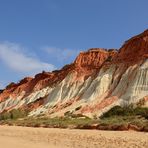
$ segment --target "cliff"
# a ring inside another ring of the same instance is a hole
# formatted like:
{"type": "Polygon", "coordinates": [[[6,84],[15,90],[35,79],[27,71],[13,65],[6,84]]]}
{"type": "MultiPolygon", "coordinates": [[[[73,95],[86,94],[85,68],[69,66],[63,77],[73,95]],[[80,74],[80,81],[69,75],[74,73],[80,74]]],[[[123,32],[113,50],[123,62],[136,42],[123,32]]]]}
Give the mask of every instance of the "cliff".
{"type": "Polygon", "coordinates": [[[115,60],[118,60],[120,62],[125,62],[134,63],[132,62],[136,63],[140,60],[144,60],[144,59],[148,58],[148,30],[145,30],[144,32],[134,37],[133,37],[125,42],[125,44],[119,49],[119,53],[117,59],[115,60]]]}
{"type": "Polygon", "coordinates": [[[113,49],[92,48],[85,52],[81,52],[73,63],[65,66],[60,70],[55,71],[51,72],[43,72],[37,75],[33,78],[25,78],[16,84],[12,83],[7,86],[5,90],[1,91],[0,96],[0,112],[8,111],[15,108],[22,108],[26,109],[30,111],[30,116],[34,116],[41,114],[47,115],[51,117],[60,116],[64,116],[68,112],[75,114],[82,114],[91,117],[95,116],[93,115],[99,116],[114,106],[118,105],[122,106],[130,104],[138,104],[142,99],[143,105],[147,106],[148,104],[148,36],[148,29],[142,33],[128,40],[124,44],[119,50],[113,49]]]}

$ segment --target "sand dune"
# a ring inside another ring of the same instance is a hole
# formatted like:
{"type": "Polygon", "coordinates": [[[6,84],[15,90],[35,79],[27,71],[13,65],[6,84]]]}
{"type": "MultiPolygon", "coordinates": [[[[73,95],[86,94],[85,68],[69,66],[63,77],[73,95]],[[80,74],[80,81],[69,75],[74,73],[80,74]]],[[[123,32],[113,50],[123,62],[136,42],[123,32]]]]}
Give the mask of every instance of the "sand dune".
{"type": "Polygon", "coordinates": [[[131,131],[108,131],[86,130],[80,130],[60,129],[56,129],[34,128],[24,127],[10,126],[0,126],[0,148],[15,148],[19,147],[24,148],[101,148],[118,148],[116,147],[125,148],[147,148],[148,146],[148,133],[137,132],[131,131]]]}

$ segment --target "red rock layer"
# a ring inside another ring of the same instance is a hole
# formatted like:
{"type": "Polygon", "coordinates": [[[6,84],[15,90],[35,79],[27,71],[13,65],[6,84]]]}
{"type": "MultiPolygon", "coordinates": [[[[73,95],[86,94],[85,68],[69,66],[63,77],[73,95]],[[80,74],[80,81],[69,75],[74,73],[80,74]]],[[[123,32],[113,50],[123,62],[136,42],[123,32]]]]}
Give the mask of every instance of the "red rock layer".
{"type": "Polygon", "coordinates": [[[34,109],[36,109],[44,104],[44,102],[46,97],[42,98],[40,98],[34,102],[23,106],[20,108],[22,109],[30,112],[31,111],[34,109]]]}
{"type": "Polygon", "coordinates": [[[81,52],[79,55],[76,59],[74,63],[76,66],[77,67],[81,67],[89,69],[93,69],[98,68],[110,57],[110,58],[114,56],[117,52],[117,51],[113,49],[114,50],[108,50],[100,48],[94,48],[90,49],[86,52],[81,52]]]}
{"type": "Polygon", "coordinates": [[[79,76],[82,75],[88,76],[87,77],[96,73],[101,67],[105,62],[111,62],[114,56],[115,57],[117,53],[118,52],[114,49],[110,49],[110,50],[99,48],[94,48],[90,49],[86,52],[81,52],[78,56],[74,62],[76,71],[78,72],[79,76]]]}
{"type": "Polygon", "coordinates": [[[119,53],[115,60],[115,61],[122,62],[134,63],[144,59],[148,58],[148,30],[145,30],[144,32],[132,38],[125,42],[125,44],[119,49],[119,53]]]}
{"type": "Polygon", "coordinates": [[[89,69],[93,68],[97,68],[101,66],[99,65],[103,65],[102,64],[108,57],[108,52],[106,50],[100,49],[91,49],[89,50],[87,51],[89,52],[81,52],[77,58],[76,58],[75,62],[74,62],[76,66],[81,67],[91,68],[89,69]]]}

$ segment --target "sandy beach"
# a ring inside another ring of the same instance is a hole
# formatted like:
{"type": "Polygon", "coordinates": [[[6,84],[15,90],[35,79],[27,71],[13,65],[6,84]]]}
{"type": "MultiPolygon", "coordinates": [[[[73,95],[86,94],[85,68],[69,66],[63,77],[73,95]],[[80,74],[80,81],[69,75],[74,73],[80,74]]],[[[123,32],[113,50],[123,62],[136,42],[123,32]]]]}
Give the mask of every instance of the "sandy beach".
{"type": "Polygon", "coordinates": [[[25,148],[31,147],[29,148],[103,148],[118,148],[116,147],[125,148],[147,148],[148,146],[148,133],[137,132],[131,131],[110,131],[88,130],[84,130],[58,129],[36,128],[25,127],[9,126],[0,126],[0,147],[9,148],[14,148],[18,147],[25,148]]]}

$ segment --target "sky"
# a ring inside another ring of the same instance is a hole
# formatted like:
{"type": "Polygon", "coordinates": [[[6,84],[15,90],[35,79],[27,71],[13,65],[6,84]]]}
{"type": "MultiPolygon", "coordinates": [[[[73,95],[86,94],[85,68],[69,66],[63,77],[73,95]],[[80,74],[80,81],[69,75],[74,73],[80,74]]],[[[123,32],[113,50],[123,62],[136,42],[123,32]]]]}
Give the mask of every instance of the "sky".
{"type": "Polygon", "coordinates": [[[1,89],[11,82],[17,82],[24,77],[29,76],[34,76],[35,74],[44,71],[50,71],[61,68],[66,64],[72,63],[81,50],[83,51],[93,47],[110,48],[114,48],[119,49],[124,42],[131,37],[142,32],[146,29],[148,29],[148,0],[0,0],[0,89],[1,89]]]}

